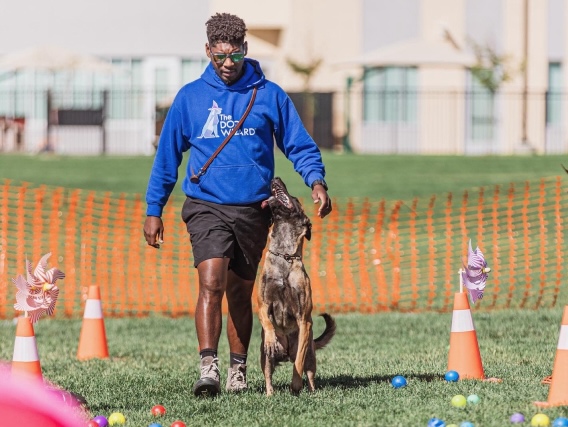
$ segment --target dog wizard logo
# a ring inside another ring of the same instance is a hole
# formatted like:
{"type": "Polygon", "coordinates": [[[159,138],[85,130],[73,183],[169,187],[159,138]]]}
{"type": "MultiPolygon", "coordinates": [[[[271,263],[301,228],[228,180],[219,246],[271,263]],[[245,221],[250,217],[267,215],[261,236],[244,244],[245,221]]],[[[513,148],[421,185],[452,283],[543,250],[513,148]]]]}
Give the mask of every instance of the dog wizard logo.
{"type": "MultiPolygon", "coordinates": [[[[211,108],[208,109],[210,112],[208,117],[203,127],[200,136],[197,138],[215,138],[219,137],[219,129],[222,136],[224,137],[228,135],[234,127],[238,125],[239,121],[233,119],[232,115],[225,114],[221,114],[223,109],[213,100],[211,108]]],[[[255,128],[240,128],[234,135],[242,135],[246,136],[255,134],[255,128]]]]}

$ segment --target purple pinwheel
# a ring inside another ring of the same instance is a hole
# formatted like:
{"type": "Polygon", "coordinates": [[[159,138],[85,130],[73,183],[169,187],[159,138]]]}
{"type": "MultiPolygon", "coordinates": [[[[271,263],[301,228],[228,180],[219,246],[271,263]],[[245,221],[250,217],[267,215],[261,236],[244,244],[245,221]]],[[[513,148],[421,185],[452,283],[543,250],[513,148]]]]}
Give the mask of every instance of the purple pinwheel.
{"type": "Polygon", "coordinates": [[[51,252],[42,257],[34,270],[32,270],[32,263],[26,260],[27,279],[20,275],[12,280],[18,289],[16,296],[16,304],[14,304],[14,308],[19,311],[24,311],[29,316],[32,323],[37,322],[41,316],[45,314],[52,315],[58,298],[59,290],[55,283],[59,279],[63,279],[66,275],[56,268],[47,269],[47,259],[51,256],[51,252]]]}
{"type": "Polygon", "coordinates": [[[468,290],[472,302],[475,303],[478,299],[482,299],[485,286],[488,274],[491,270],[487,265],[483,253],[482,253],[478,246],[473,252],[470,239],[468,247],[468,262],[461,271],[462,282],[468,290]]]}

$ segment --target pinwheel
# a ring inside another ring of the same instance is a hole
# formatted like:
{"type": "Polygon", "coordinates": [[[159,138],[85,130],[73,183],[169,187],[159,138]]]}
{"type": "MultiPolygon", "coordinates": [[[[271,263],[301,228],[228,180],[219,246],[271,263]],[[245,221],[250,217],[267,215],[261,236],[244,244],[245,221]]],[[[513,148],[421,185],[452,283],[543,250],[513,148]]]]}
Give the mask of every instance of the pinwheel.
{"type": "Polygon", "coordinates": [[[37,322],[41,316],[45,314],[49,315],[53,314],[59,291],[55,283],[58,279],[62,279],[66,276],[63,272],[56,268],[47,269],[47,259],[51,256],[50,252],[41,258],[35,269],[32,269],[32,264],[26,259],[26,279],[21,274],[12,280],[18,290],[16,294],[16,302],[13,307],[19,311],[23,311],[29,316],[32,323],[37,322]]]}
{"type": "Polygon", "coordinates": [[[475,303],[478,299],[482,300],[488,274],[491,270],[487,265],[484,256],[478,246],[475,250],[472,250],[471,239],[468,246],[468,257],[467,266],[460,270],[461,282],[466,288],[473,303],[475,303]]]}

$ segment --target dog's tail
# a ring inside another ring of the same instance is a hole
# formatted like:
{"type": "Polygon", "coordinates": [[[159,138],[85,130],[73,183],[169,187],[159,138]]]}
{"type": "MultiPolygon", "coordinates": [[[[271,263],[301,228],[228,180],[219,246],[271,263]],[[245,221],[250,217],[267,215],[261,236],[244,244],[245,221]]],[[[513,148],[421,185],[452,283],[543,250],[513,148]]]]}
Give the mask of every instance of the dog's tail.
{"type": "Polygon", "coordinates": [[[320,314],[324,318],[326,326],[324,331],[319,337],[314,340],[315,344],[316,350],[320,349],[326,346],[331,340],[335,334],[336,330],[336,323],[333,317],[326,313],[320,314]]]}

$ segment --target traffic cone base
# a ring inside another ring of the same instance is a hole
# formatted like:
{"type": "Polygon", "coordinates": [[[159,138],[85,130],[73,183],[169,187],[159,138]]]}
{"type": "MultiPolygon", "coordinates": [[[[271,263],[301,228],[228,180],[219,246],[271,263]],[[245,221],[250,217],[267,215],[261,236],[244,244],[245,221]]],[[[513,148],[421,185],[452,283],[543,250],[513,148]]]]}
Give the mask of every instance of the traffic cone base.
{"type": "Polygon", "coordinates": [[[29,317],[19,317],[17,325],[12,364],[11,367],[12,373],[20,375],[27,375],[42,379],[42,373],[33,326],[29,317]]]}
{"type": "Polygon", "coordinates": [[[83,321],[80,338],[80,342],[77,357],[78,359],[83,360],[94,358],[108,358],[109,356],[107,344],[106,333],[104,326],[101,326],[101,319],[93,319],[85,318],[83,321]]]}
{"type": "Polygon", "coordinates": [[[564,310],[557,348],[550,385],[548,400],[545,402],[534,402],[535,405],[541,407],[568,406],[568,304],[564,310]]]}
{"type": "Polygon", "coordinates": [[[460,379],[485,379],[476,333],[466,292],[457,292],[454,297],[454,305],[450,338],[450,347],[448,361],[448,370],[453,370],[458,372],[460,379]]]}
{"type": "Polygon", "coordinates": [[[103,359],[109,357],[106,334],[100,297],[100,290],[98,286],[93,285],[89,287],[88,298],[86,302],[77,355],[78,360],[85,360],[95,358],[103,359]]]}

